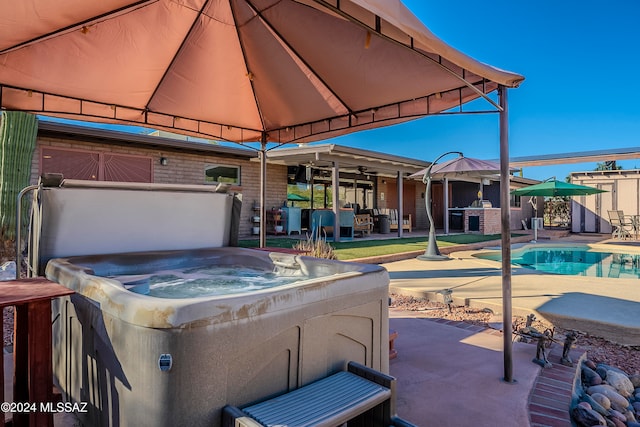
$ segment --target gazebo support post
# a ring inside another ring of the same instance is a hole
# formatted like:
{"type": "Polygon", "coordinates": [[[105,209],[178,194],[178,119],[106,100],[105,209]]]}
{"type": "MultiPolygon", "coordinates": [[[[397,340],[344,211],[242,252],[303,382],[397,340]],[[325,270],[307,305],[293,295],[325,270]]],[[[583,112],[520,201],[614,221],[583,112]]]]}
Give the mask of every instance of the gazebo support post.
{"type": "Polygon", "coordinates": [[[444,230],[444,235],[449,235],[450,230],[449,217],[449,193],[448,189],[449,185],[448,177],[446,176],[444,177],[443,188],[444,205],[443,208],[444,230]]]}
{"type": "Polygon", "coordinates": [[[404,207],[403,197],[404,199],[403,190],[404,183],[403,181],[404,175],[403,177],[403,172],[399,170],[396,175],[397,191],[398,218],[398,229],[397,234],[399,239],[403,237],[403,224],[404,212],[403,205],[404,207]]]}
{"type": "Polygon", "coordinates": [[[502,84],[498,88],[499,103],[501,108],[499,114],[500,154],[500,194],[501,222],[502,276],[503,322],[503,337],[504,381],[508,383],[514,382],[513,375],[512,346],[512,316],[511,265],[510,208],[510,187],[508,124],[507,90],[502,84]]]}
{"type": "Polygon", "coordinates": [[[262,248],[266,247],[266,153],[267,137],[266,133],[263,133],[261,139],[261,146],[259,154],[260,160],[260,235],[259,247],[262,248]]]}

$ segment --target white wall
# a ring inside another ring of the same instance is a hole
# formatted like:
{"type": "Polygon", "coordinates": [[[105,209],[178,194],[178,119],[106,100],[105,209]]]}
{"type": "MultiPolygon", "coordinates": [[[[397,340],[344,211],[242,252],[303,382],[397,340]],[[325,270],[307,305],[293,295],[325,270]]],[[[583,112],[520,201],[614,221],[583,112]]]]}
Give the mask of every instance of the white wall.
{"type": "Polygon", "coordinates": [[[625,215],[640,215],[640,170],[620,170],[616,171],[596,171],[571,173],[571,183],[599,188],[606,192],[593,195],[572,197],[572,232],[584,232],[611,233],[612,229],[609,221],[608,210],[622,210],[625,215]]]}

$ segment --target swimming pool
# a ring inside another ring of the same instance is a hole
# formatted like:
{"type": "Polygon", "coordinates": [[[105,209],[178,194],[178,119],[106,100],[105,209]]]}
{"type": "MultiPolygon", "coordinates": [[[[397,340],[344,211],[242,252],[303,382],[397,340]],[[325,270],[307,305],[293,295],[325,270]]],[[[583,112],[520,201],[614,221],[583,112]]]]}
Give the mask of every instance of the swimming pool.
{"type": "MultiPolygon", "coordinates": [[[[625,253],[610,251],[604,251],[599,248],[593,248],[586,245],[581,246],[526,246],[512,251],[510,260],[512,264],[546,273],[553,274],[593,277],[624,278],[640,278],[640,253],[625,253]]],[[[474,254],[478,258],[496,261],[501,261],[501,252],[474,254]]]]}

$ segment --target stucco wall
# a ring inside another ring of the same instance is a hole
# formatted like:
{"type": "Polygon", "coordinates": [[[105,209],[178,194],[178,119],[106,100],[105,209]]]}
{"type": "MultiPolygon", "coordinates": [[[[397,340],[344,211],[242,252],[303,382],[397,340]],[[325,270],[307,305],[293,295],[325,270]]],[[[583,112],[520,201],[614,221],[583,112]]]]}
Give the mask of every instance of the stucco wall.
{"type": "Polygon", "coordinates": [[[625,215],[640,215],[640,170],[617,170],[615,171],[601,171],[575,172],[571,174],[571,182],[576,184],[589,186],[605,190],[605,192],[593,195],[572,197],[572,232],[589,232],[610,233],[612,229],[608,214],[608,210],[622,210],[625,215]]]}

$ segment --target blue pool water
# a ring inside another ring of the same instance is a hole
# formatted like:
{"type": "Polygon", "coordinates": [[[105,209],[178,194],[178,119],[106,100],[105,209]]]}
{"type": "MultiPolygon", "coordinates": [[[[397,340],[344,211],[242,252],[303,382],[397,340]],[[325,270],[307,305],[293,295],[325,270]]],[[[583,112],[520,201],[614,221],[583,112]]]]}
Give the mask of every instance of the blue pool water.
{"type": "MultiPolygon", "coordinates": [[[[546,247],[526,247],[525,249],[512,250],[511,259],[512,264],[552,274],[571,275],[594,277],[627,278],[640,278],[640,254],[629,254],[610,252],[602,252],[586,247],[560,247],[556,248],[546,247]]],[[[475,255],[479,258],[501,261],[501,253],[497,253],[481,254],[475,255]]]]}

